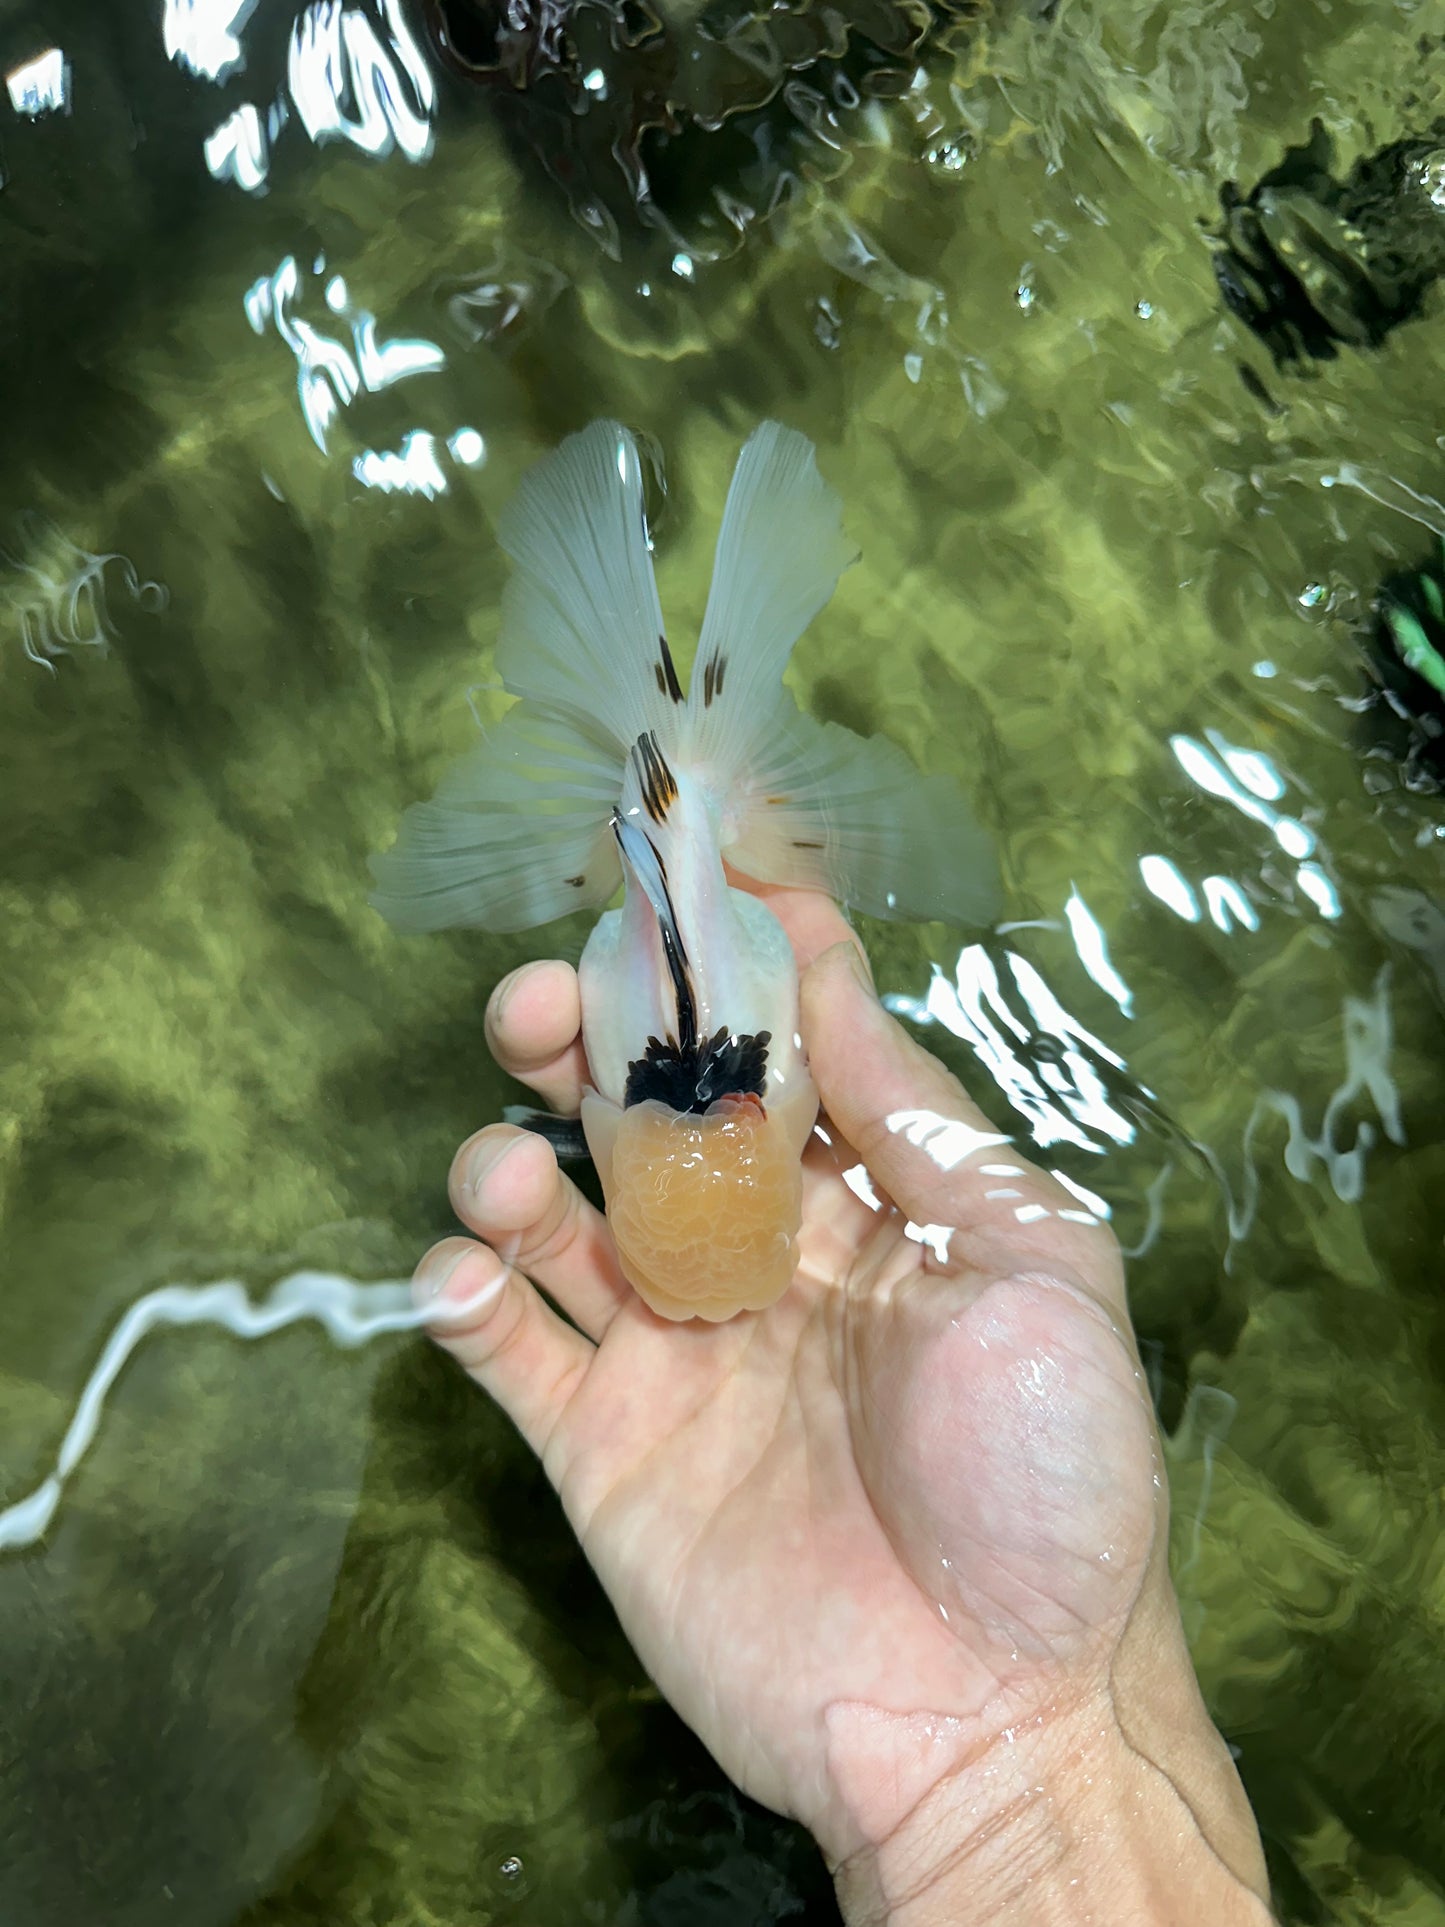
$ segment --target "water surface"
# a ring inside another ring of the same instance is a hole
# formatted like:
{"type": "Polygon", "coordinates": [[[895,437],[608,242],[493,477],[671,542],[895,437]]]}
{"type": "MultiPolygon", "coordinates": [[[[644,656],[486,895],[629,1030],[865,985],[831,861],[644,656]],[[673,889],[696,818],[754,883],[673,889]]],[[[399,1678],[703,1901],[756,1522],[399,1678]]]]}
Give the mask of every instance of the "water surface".
{"type": "MultiPolygon", "coordinates": [[[[5,463],[0,478],[0,941],[6,989],[0,1079],[0,1501],[17,1501],[49,1472],[82,1386],[125,1309],[156,1287],[236,1278],[261,1293],[299,1269],[394,1281],[449,1223],[444,1178],[454,1144],[513,1097],[487,1061],[480,1017],[490,985],[525,956],[580,950],[585,923],[518,938],[397,939],[367,909],[365,858],[502,702],[490,666],[502,570],[489,520],[537,455],[602,411],[656,439],[659,584],[674,636],[696,633],[731,460],[757,419],[774,413],[812,434],[864,550],[793,667],[800,700],[958,776],[1000,842],[1009,902],[997,933],[868,927],[879,979],[995,1119],[1114,1214],[1174,1467],[1176,1571],[1207,1699],[1238,1754],[1289,1921],[1445,1921],[1441,1030],[1445,991],[1444,809],[1373,748],[1360,641],[1375,586],[1445,532],[1437,300],[1376,350],[1283,372],[1221,303],[1205,238],[1224,179],[1254,182],[1321,117],[1342,167],[1442,115],[1441,6],[1064,5],[931,17],[919,48],[894,14],[856,9],[848,50],[754,113],[644,145],[667,226],[642,224],[610,143],[640,58],[584,11],[585,98],[464,78],[441,62],[416,7],[260,5],[0,13],[0,231],[7,238],[5,463]]],[[[810,1843],[734,1795],[639,1673],[536,1468],[480,1394],[414,1337],[342,1350],[305,1322],[252,1345],[204,1326],[150,1337],[118,1379],[96,1439],[41,1542],[0,1561],[2,1908],[11,1922],[218,1923],[745,1923],[836,1918],[810,1843]]]]}

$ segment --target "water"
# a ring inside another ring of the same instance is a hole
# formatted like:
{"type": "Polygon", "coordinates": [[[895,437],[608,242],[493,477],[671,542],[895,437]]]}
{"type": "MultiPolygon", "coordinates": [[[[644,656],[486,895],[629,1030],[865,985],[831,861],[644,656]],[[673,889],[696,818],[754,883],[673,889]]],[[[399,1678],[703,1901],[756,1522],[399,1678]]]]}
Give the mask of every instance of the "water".
{"type": "MultiPolygon", "coordinates": [[[[896,18],[855,11],[852,52],[752,119],[683,134],[653,170],[672,232],[640,233],[609,146],[627,71],[593,15],[579,16],[592,108],[458,78],[395,4],[312,9],[238,8],[4,10],[0,120],[8,400],[0,504],[0,938],[4,959],[0,1502],[44,1480],[107,1338],[146,1291],[235,1279],[263,1295],[297,1270],[396,1281],[448,1222],[443,1180],[454,1143],[508,1100],[481,1038],[486,990],[523,956],[580,949],[582,925],[519,939],[395,939],[365,906],[365,858],[499,702],[488,660],[501,572],[487,521],[540,451],[604,410],[654,436],[667,486],[656,518],[661,594],[676,636],[696,631],[730,462],[754,421],[775,412],[812,434],[865,552],[795,659],[798,693],[820,714],[888,733],[965,784],[1000,840],[1010,899],[999,934],[868,927],[880,980],[1001,1125],[1113,1211],[1174,1466],[1176,1568],[1198,1667],[1264,1826],[1281,1908],[1291,1921],[1445,1920],[1441,1668],[1441,1050],[1445,810],[1369,748],[1359,634],[1376,583],[1421,561],[1445,522],[1434,302],[1376,351],[1283,373],[1221,304],[1203,234],[1225,177],[1254,182],[1321,116],[1346,166],[1440,115],[1442,7],[1060,6],[940,24],[920,64],[896,18]],[[570,209],[536,152],[587,162],[570,209]],[[870,65],[885,90],[847,106],[870,65]]],[[[249,1347],[213,1327],[152,1334],[125,1367],[43,1542],[0,1562],[5,1917],[16,1922],[610,1922],[831,1920],[828,1880],[806,1840],[735,1797],[639,1674],[537,1471],[486,1402],[426,1345],[401,1335],[342,1350],[307,1321],[249,1347]]],[[[757,86],[721,60],[707,99],[748,105],[757,86]]]]}

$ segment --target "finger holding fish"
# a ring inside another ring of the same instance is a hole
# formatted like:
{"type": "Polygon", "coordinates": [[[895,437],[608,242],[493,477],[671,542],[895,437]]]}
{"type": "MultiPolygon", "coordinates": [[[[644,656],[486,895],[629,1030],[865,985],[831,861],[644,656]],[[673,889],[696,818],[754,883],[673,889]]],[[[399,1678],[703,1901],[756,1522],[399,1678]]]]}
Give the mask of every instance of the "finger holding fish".
{"type": "Polygon", "coordinates": [[[411,1286],[415,1299],[435,1313],[434,1336],[500,1405],[536,1454],[544,1458],[555,1428],[586,1377],[596,1352],[592,1343],[557,1314],[521,1272],[486,1246],[451,1237],[432,1247],[419,1264],[411,1286]]]}
{"type": "Polygon", "coordinates": [[[615,1247],[605,1219],[558,1166],[552,1147],[537,1134],[505,1124],[486,1127],[464,1143],[453,1161],[448,1185],[455,1214],[504,1261],[520,1268],[594,1341],[598,1341],[632,1293],[618,1265],[615,1247]]]}
{"type": "Polygon", "coordinates": [[[493,1057],[506,1073],[532,1090],[545,1104],[561,1115],[576,1116],[588,1075],[581,1037],[581,1009],[576,970],[560,959],[544,959],[524,965],[501,980],[488,1001],[484,1031],[493,1057]]]}

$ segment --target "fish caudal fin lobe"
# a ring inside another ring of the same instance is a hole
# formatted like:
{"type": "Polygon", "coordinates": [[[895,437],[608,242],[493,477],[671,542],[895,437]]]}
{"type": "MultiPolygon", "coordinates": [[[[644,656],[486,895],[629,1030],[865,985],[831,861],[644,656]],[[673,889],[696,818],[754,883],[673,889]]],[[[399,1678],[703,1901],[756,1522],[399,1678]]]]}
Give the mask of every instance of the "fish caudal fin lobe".
{"type": "Polygon", "coordinates": [[[370,860],[377,888],[370,901],[396,928],[413,933],[467,925],[504,933],[536,927],[577,909],[605,905],[620,882],[620,862],[609,822],[622,779],[621,761],[578,734],[569,724],[541,713],[525,701],[511,710],[488,738],[445,773],[434,798],[406,811],[394,848],[370,860]]]}
{"type": "Polygon", "coordinates": [[[941,776],[923,777],[897,746],[801,715],[781,679],[793,646],[858,552],[843,533],[841,498],[821,479],[808,438],[770,421],[755,431],[739,458],[727,498],[710,594],[688,698],[687,748],[726,793],[722,848],[734,867],[761,882],[821,888],[867,914],[903,920],[941,920],[967,927],[987,923],[996,913],[1000,894],[993,850],[954,783],[941,776]]]}
{"type": "Polygon", "coordinates": [[[603,420],[570,437],[526,475],[498,522],[498,537],[516,566],[503,597],[497,670],[507,689],[569,720],[584,734],[624,754],[643,729],[660,727],[684,699],[665,636],[648,541],[640,455],[632,435],[616,422],[603,420]]]}
{"type": "Polygon", "coordinates": [[[688,702],[689,748],[716,767],[741,768],[755,740],[759,718],[774,710],[789,655],[805,628],[830,598],[842,572],[859,553],[842,531],[842,501],[819,475],[812,443],[804,435],[770,420],[756,430],[741,452],[730,486],[716,550],[712,582],[691,679],[688,702]]]}
{"type": "Polygon", "coordinates": [[[463,924],[503,932],[532,928],[580,908],[599,908],[615,891],[622,875],[610,825],[634,745],[680,715],[684,699],[662,625],[645,522],[641,462],[633,437],[616,422],[600,421],[571,437],[527,474],[498,523],[498,537],[516,565],[503,598],[496,667],[506,689],[523,700],[444,777],[434,799],[407,812],[394,849],[372,860],[375,907],[399,929],[424,932],[463,924]]]}

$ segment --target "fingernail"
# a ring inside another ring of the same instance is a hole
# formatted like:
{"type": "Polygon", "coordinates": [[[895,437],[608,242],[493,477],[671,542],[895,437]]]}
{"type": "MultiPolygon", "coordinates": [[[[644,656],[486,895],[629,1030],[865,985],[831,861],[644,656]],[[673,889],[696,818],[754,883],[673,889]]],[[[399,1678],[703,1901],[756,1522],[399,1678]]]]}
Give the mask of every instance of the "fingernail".
{"type": "Polygon", "coordinates": [[[433,1301],[442,1295],[448,1282],[461,1262],[468,1255],[471,1246],[431,1252],[422,1262],[413,1277],[412,1292],[414,1301],[420,1304],[433,1301]]]}
{"type": "Polygon", "coordinates": [[[469,1158],[464,1181],[466,1190],[476,1196],[517,1145],[518,1138],[510,1136],[489,1139],[478,1145],[469,1158]]]}
{"type": "Polygon", "coordinates": [[[871,998],[876,998],[877,994],[876,987],[867,957],[858,945],[849,942],[847,946],[849,968],[860,988],[871,998]]]}

